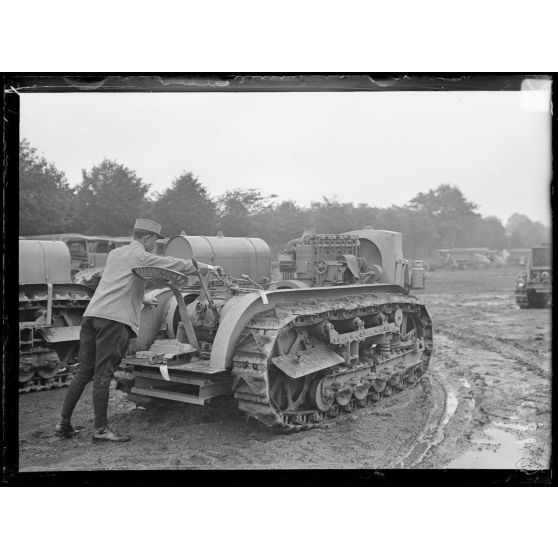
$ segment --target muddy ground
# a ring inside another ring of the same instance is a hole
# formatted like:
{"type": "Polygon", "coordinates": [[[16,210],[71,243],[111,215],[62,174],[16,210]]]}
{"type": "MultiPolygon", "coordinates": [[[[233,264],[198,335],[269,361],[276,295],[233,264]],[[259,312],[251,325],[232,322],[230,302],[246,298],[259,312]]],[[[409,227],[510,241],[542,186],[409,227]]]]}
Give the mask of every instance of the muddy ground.
{"type": "Polygon", "coordinates": [[[136,407],[120,392],[111,391],[109,420],[116,430],[133,435],[132,441],[125,444],[96,444],[91,441],[92,425],[91,388],[87,389],[76,409],[73,423],[85,428],[75,439],[58,439],[51,434],[60,412],[65,389],[20,395],[19,450],[19,471],[126,469],[186,469],[433,468],[473,468],[544,469],[549,467],[551,444],[551,309],[518,309],[513,300],[514,270],[458,272],[438,271],[430,273],[426,291],[416,291],[427,305],[433,317],[435,350],[431,359],[432,399],[426,398],[420,385],[345,416],[329,427],[286,436],[275,436],[260,431],[247,424],[237,412],[225,404],[210,409],[169,402],[155,408],[136,407]]]}

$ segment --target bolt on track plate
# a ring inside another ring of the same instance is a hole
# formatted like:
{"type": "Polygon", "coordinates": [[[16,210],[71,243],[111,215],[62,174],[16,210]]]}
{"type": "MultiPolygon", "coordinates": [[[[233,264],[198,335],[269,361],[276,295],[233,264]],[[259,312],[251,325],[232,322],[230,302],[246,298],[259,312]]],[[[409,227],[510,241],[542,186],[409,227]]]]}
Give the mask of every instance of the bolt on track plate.
{"type": "Polygon", "coordinates": [[[173,286],[179,288],[188,286],[188,277],[181,273],[171,270],[154,266],[146,266],[134,268],[131,271],[143,279],[155,282],[167,286],[173,286]]]}

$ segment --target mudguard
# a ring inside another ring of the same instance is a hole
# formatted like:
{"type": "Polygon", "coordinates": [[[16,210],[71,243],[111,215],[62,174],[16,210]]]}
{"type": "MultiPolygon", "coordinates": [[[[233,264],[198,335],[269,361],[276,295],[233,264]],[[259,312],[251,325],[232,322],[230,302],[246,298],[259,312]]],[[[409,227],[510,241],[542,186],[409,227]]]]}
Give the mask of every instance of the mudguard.
{"type": "Polygon", "coordinates": [[[386,293],[394,293],[407,294],[407,290],[397,284],[381,284],[377,283],[370,285],[355,285],[298,289],[281,289],[273,291],[265,291],[265,297],[260,292],[256,292],[233,298],[224,306],[221,316],[221,321],[213,343],[210,360],[210,368],[221,369],[230,368],[233,356],[241,334],[245,327],[253,317],[262,312],[272,310],[277,304],[302,302],[317,299],[334,299],[339,297],[386,293]]]}

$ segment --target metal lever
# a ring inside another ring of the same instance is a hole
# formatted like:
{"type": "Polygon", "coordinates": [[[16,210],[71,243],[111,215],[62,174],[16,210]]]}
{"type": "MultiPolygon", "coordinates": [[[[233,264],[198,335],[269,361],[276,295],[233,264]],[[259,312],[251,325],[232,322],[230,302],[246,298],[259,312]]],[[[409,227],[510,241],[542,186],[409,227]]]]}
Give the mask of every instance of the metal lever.
{"type": "Polygon", "coordinates": [[[209,289],[201,272],[197,260],[194,258],[190,258],[197,272],[204,291],[210,307],[214,313],[216,324],[218,324],[219,320],[219,314],[210,293],[209,289]]]}
{"type": "Polygon", "coordinates": [[[241,277],[242,278],[249,281],[261,290],[264,290],[263,286],[259,284],[250,278],[250,276],[246,274],[242,274],[241,277]]]}
{"type": "Polygon", "coordinates": [[[186,305],[183,298],[181,294],[175,286],[169,284],[168,286],[172,291],[177,300],[180,318],[182,322],[187,335],[188,341],[195,349],[199,349],[199,344],[191,321],[188,313],[186,305]]]}

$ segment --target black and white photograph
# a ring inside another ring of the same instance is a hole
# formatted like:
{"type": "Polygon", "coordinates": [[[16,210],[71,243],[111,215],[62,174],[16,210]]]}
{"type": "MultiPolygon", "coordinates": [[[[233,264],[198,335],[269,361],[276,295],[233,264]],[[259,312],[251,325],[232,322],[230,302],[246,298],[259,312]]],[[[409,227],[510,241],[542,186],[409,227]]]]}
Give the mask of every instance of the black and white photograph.
{"type": "Polygon", "coordinates": [[[7,94],[18,97],[18,276],[19,354],[10,373],[18,403],[18,469],[19,473],[115,471],[470,470],[549,471],[551,464],[552,217],[551,212],[552,149],[551,76],[540,74],[387,75],[317,74],[264,75],[20,77],[7,94]]]}

